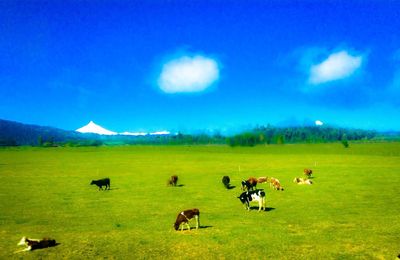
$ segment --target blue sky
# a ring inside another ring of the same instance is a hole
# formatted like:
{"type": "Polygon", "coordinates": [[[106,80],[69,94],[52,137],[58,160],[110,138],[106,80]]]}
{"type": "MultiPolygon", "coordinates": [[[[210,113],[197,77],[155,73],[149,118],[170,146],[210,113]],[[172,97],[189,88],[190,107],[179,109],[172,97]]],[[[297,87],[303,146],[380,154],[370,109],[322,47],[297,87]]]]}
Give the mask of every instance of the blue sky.
{"type": "Polygon", "coordinates": [[[142,131],[210,129],[224,130],[261,124],[283,125],[320,120],[328,125],[381,130],[400,130],[400,1],[180,1],[34,1],[2,0],[0,6],[0,118],[27,123],[52,126],[70,130],[77,129],[92,120],[113,131],[142,131]]]}

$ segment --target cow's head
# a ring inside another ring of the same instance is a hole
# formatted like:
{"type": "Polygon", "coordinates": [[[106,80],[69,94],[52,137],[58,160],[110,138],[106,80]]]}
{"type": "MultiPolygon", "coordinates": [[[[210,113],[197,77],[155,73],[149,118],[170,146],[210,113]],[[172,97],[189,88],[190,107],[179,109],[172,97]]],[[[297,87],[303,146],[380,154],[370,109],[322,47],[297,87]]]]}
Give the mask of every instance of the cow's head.
{"type": "Polygon", "coordinates": [[[17,245],[25,245],[26,244],[26,240],[27,240],[25,236],[24,236],[17,245]]]}
{"type": "Polygon", "coordinates": [[[239,197],[236,198],[240,198],[239,199],[243,204],[247,203],[248,198],[247,197],[247,193],[246,192],[242,193],[239,197]]]}
{"type": "Polygon", "coordinates": [[[248,186],[248,182],[244,180],[241,182],[241,184],[242,188],[241,186],[242,190],[245,190],[248,186]]]}
{"type": "Polygon", "coordinates": [[[177,222],[175,222],[174,225],[174,229],[177,230],[179,229],[180,224],[177,222]]]}

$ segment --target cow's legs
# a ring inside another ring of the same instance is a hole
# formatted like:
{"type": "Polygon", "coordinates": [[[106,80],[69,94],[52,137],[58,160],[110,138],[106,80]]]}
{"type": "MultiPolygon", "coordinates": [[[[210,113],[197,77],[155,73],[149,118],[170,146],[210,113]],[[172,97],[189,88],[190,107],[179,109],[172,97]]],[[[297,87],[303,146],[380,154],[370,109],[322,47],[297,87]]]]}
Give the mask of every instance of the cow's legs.
{"type": "Polygon", "coordinates": [[[200,228],[199,227],[199,216],[197,215],[195,215],[196,225],[196,229],[200,228]]]}

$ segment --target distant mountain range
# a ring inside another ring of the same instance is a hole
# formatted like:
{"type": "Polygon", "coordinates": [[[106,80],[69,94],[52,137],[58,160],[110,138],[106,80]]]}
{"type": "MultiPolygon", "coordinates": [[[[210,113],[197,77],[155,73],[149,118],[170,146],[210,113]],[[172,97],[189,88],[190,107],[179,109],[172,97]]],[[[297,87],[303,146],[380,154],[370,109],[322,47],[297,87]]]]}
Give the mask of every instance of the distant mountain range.
{"type": "Polygon", "coordinates": [[[91,120],[88,124],[76,130],[77,132],[84,133],[92,133],[102,135],[115,135],[132,136],[136,136],[157,135],[168,135],[171,133],[168,131],[160,131],[148,133],[146,132],[130,132],[124,131],[126,132],[119,133],[106,129],[103,127],[97,124],[92,121],[91,120]]]}
{"type": "Polygon", "coordinates": [[[99,145],[103,143],[112,144],[150,143],[153,143],[162,137],[166,139],[171,136],[169,131],[161,131],[148,133],[144,132],[127,132],[119,133],[108,130],[98,125],[91,121],[86,125],[74,131],[69,131],[51,127],[27,124],[20,123],[18,122],[0,119],[0,146],[17,146],[21,145],[42,146],[56,146],[61,144],[64,145],[67,143],[74,146],[89,145],[99,145]]]}
{"type": "Polygon", "coordinates": [[[243,134],[239,134],[228,138],[219,134],[171,134],[167,131],[162,131],[150,133],[141,132],[137,133],[128,132],[118,133],[108,130],[98,125],[91,121],[85,126],[80,128],[75,131],[69,131],[56,128],[36,125],[25,124],[17,122],[0,119],[0,146],[15,146],[24,145],[49,147],[56,146],[96,146],[104,144],[111,145],[138,144],[225,144],[230,141],[233,145],[240,142],[257,144],[259,142],[268,144],[272,144],[282,142],[286,143],[309,142],[331,142],[343,140],[344,136],[349,140],[400,140],[400,132],[391,132],[379,133],[374,131],[319,126],[293,127],[276,127],[270,126],[254,128],[243,134]]]}
{"type": "Polygon", "coordinates": [[[0,145],[38,145],[39,143],[50,142],[63,142],[67,140],[80,140],[87,139],[87,137],[77,132],[73,131],[68,131],[56,128],[36,125],[25,124],[17,122],[5,120],[0,119],[0,145]]]}
{"type": "Polygon", "coordinates": [[[118,133],[111,131],[100,126],[96,124],[92,121],[91,120],[88,124],[76,130],[77,132],[84,133],[94,133],[102,135],[117,135],[118,133]]]}

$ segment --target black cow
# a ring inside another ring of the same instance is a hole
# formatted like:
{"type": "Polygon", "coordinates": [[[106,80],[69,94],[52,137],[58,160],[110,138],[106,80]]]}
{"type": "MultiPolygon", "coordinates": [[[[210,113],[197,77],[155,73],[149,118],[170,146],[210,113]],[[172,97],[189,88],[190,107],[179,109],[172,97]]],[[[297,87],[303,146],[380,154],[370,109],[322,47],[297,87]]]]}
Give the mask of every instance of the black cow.
{"type": "Polygon", "coordinates": [[[246,191],[254,190],[255,186],[256,188],[257,182],[258,181],[252,182],[251,182],[248,180],[244,180],[241,182],[242,188],[242,190],[248,190],[246,191]]]}
{"type": "Polygon", "coordinates": [[[230,180],[229,176],[223,176],[222,181],[222,182],[227,189],[229,189],[230,185],[230,180]]]}
{"type": "Polygon", "coordinates": [[[259,210],[260,212],[262,208],[266,209],[265,206],[265,199],[266,195],[264,191],[265,190],[260,189],[259,190],[249,191],[244,192],[238,197],[247,210],[250,210],[250,205],[249,205],[251,201],[257,201],[259,204],[259,210]]]}
{"type": "Polygon", "coordinates": [[[101,189],[102,191],[102,186],[106,186],[105,189],[106,191],[108,187],[108,190],[110,190],[110,179],[108,178],[103,178],[105,179],[95,180],[91,180],[93,181],[89,184],[93,185],[93,184],[98,186],[100,191],[101,189]]]}

